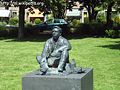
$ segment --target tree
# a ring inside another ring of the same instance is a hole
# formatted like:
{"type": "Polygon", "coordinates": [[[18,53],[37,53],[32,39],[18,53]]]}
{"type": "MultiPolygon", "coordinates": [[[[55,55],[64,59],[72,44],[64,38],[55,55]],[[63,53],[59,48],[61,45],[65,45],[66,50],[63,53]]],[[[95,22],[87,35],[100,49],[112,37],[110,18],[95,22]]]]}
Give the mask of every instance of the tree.
{"type": "Polygon", "coordinates": [[[103,3],[103,5],[101,5],[105,8],[103,9],[107,9],[106,19],[107,23],[107,27],[110,28],[112,27],[112,16],[111,18],[112,12],[113,7],[114,8],[118,11],[120,11],[120,5],[119,7],[120,3],[119,0],[104,0],[103,3]]]}
{"type": "Polygon", "coordinates": [[[102,3],[102,1],[100,0],[74,0],[79,2],[83,5],[80,7],[80,9],[84,7],[87,9],[89,17],[89,21],[95,21],[96,19],[96,17],[98,13],[101,9],[101,7],[100,7],[102,3]]]}
{"type": "Polygon", "coordinates": [[[24,36],[24,31],[23,33],[24,28],[24,24],[25,20],[24,22],[25,10],[25,6],[24,5],[20,5],[19,8],[19,26],[18,35],[18,39],[22,39],[24,36]]]}
{"type": "Polygon", "coordinates": [[[64,18],[65,16],[66,4],[65,0],[51,0],[50,6],[52,7],[50,7],[51,9],[51,10],[53,13],[54,18],[64,18]]]}
{"type": "Polygon", "coordinates": [[[112,15],[112,8],[114,4],[114,2],[115,1],[111,0],[107,3],[107,17],[106,18],[107,22],[107,26],[110,27],[112,26],[111,13],[112,15]]]}
{"type": "Polygon", "coordinates": [[[19,23],[18,38],[21,39],[24,37],[23,29],[24,31],[24,22],[25,8],[30,7],[31,9],[31,6],[37,8],[41,11],[44,11],[44,15],[45,14],[51,13],[49,12],[52,11],[54,18],[64,18],[65,16],[65,11],[67,7],[66,1],[64,0],[0,0],[8,3],[4,5],[6,6],[4,7],[8,6],[7,7],[11,5],[12,4],[14,4],[10,2],[15,2],[19,3],[28,2],[34,1],[40,4],[38,5],[25,5],[21,4],[15,5],[13,6],[18,6],[19,8],[19,23]]]}
{"type": "Polygon", "coordinates": [[[44,0],[43,2],[43,4],[44,2],[43,7],[39,6],[36,7],[39,8],[40,11],[44,11],[44,14],[47,14],[52,13],[55,19],[56,18],[64,18],[65,16],[65,12],[67,5],[66,1],[64,0],[44,0]]]}
{"type": "MultiPolygon", "coordinates": [[[[24,2],[29,2],[32,0],[0,0],[4,5],[4,6],[8,8],[9,7],[13,4],[15,4],[13,5],[19,7],[19,26],[18,35],[18,39],[22,39],[24,36],[24,31],[23,33],[24,29],[24,21],[25,23],[24,19],[25,13],[25,8],[32,6],[33,5],[26,5],[28,6],[24,5],[23,6],[23,1],[24,2]],[[17,4],[11,3],[13,2],[17,2],[17,4]],[[22,3],[21,5],[20,3],[21,3],[22,3]]],[[[36,0],[36,1],[37,1],[38,0],[36,0]]],[[[42,1],[43,0],[41,0],[41,1],[42,1]]]]}

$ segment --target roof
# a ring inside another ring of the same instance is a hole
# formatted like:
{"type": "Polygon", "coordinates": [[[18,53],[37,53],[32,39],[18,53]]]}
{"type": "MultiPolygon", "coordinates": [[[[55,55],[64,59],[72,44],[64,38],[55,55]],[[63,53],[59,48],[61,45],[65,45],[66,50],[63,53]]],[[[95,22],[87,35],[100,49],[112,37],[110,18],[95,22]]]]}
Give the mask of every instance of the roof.
{"type": "Polygon", "coordinates": [[[37,9],[32,10],[36,13],[30,14],[32,13],[29,13],[29,17],[44,17],[43,12],[41,12],[37,9]]]}
{"type": "Polygon", "coordinates": [[[10,10],[0,10],[0,17],[10,17],[10,10]]]}
{"type": "Polygon", "coordinates": [[[66,16],[80,16],[80,11],[77,9],[72,9],[72,11],[68,10],[67,11],[66,16]]]}

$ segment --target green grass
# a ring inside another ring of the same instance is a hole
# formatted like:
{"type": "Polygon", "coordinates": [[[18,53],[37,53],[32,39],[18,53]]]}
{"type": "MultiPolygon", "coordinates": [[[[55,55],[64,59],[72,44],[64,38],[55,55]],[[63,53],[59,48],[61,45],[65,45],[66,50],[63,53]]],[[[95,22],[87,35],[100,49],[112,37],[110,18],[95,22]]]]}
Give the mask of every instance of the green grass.
{"type": "MultiPolygon", "coordinates": [[[[71,39],[69,40],[72,46],[72,50],[70,52],[70,60],[74,58],[76,60],[77,64],[77,66],[83,67],[87,67],[94,68],[94,90],[120,90],[120,39],[100,38],[85,38],[81,39],[71,39]]],[[[45,40],[25,40],[20,42],[13,39],[4,39],[0,38],[1,39],[0,42],[0,90],[22,90],[22,83],[21,79],[24,74],[37,69],[40,67],[36,61],[36,55],[42,51],[45,40]]]]}

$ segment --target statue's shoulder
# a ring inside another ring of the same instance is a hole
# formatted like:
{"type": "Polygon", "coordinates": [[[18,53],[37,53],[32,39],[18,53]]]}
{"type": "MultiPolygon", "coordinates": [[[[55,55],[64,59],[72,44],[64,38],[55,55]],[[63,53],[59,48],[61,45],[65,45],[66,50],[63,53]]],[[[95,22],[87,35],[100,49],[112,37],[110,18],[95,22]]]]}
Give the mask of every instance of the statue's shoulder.
{"type": "Polygon", "coordinates": [[[52,38],[50,38],[45,42],[48,43],[52,42],[52,38]]]}

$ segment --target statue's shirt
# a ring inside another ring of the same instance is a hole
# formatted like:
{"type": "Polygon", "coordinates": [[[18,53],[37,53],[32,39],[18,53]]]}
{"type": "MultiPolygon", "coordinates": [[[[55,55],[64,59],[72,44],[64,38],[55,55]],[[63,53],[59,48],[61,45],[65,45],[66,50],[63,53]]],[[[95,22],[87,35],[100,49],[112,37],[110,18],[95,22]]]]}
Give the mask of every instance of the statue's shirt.
{"type": "Polygon", "coordinates": [[[56,42],[53,40],[53,38],[48,39],[45,44],[44,47],[44,49],[42,53],[42,57],[51,58],[52,57],[56,57],[56,58],[60,57],[60,52],[64,50],[70,50],[71,48],[71,46],[68,40],[61,36],[60,36],[56,42]],[[52,53],[55,53],[53,56],[52,53]]]}

